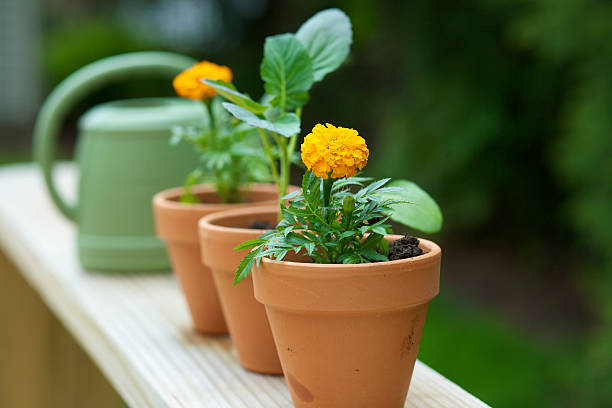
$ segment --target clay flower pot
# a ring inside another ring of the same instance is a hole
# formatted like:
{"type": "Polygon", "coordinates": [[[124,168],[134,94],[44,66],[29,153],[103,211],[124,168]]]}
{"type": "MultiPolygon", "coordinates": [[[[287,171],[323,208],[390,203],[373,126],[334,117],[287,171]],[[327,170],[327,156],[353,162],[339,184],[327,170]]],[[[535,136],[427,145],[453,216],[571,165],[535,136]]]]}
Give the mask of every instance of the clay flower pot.
{"type": "Polygon", "coordinates": [[[202,264],[198,236],[198,220],[208,214],[233,208],[247,208],[263,204],[274,204],[278,202],[277,187],[273,184],[254,183],[245,188],[245,203],[235,204],[222,204],[212,185],[193,186],[192,191],[203,203],[191,204],[180,203],[179,199],[183,191],[182,187],[165,190],[156,194],[153,199],[153,209],[157,236],[165,242],[173,270],[178,278],[186,299],[196,330],[203,333],[214,334],[227,334],[227,329],[214,284],[209,269],[202,264]]]}
{"type": "Polygon", "coordinates": [[[233,282],[236,269],[248,250],[234,251],[233,248],[245,241],[257,238],[265,230],[248,228],[253,221],[267,221],[276,226],[279,206],[268,206],[266,207],[234,210],[208,215],[200,220],[199,225],[203,262],[211,269],[232,340],[237,352],[238,358],[243,367],[252,371],[270,374],[281,374],[282,370],[265,311],[264,306],[255,300],[253,293],[253,283],[250,275],[234,287],[233,282]]]}
{"type": "MultiPolygon", "coordinates": [[[[387,262],[347,265],[275,261],[264,258],[259,267],[255,267],[252,274],[256,299],[265,305],[282,365],[295,407],[327,407],[340,408],[371,407],[400,408],[404,405],[416,359],[429,301],[438,294],[441,250],[435,243],[422,239],[419,246],[426,252],[418,257],[387,262]]],[[[390,241],[401,236],[387,236],[390,241]]]]}

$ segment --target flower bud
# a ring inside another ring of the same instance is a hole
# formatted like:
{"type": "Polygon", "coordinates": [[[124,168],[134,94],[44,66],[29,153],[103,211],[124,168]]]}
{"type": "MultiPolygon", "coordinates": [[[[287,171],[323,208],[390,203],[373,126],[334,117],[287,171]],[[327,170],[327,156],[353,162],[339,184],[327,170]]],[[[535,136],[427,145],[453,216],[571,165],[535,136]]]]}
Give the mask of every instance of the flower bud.
{"type": "Polygon", "coordinates": [[[350,195],[347,195],[343,200],[343,212],[346,214],[352,214],[353,211],[355,207],[355,200],[354,196],[350,195]]]}

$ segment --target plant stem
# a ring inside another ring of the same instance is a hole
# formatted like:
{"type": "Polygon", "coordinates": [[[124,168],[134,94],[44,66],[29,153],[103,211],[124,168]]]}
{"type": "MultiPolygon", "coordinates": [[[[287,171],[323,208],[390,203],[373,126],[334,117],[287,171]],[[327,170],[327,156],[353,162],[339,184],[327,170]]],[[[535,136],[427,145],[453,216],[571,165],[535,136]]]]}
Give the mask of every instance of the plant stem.
{"type": "Polygon", "coordinates": [[[287,194],[288,176],[289,171],[288,170],[287,144],[285,139],[281,138],[279,141],[280,160],[281,172],[280,176],[281,180],[281,184],[279,187],[279,193],[281,197],[285,196],[287,194]]]}
{"type": "Polygon", "coordinates": [[[211,132],[214,132],[216,128],[215,120],[213,115],[212,106],[212,98],[207,98],[202,101],[205,106],[208,113],[209,121],[209,126],[211,130],[211,132]]]}
{"type": "Polygon", "coordinates": [[[323,194],[324,204],[325,208],[330,206],[331,198],[331,192],[333,185],[333,180],[330,175],[328,178],[323,180],[323,194]]]}
{"type": "Polygon", "coordinates": [[[267,137],[265,133],[261,128],[257,128],[262,140],[267,157],[268,157],[270,169],[274,180],[277,186],[280,186],[280,181],[277,169],[275,160],[272,154],[270,146],[267,137]]]}
{"type": "MultiPolygon", "coordinates": [[[[284,208],[285,204],[285,200],[282,199],[287,193],[288,176],[287,159],[287,144],[285,138],[277,138],[278,145],[280,154],[280,176],[281,182],[279,186],[279,203],[280,209],[284,208]]],[[[279,211],[278,219],[279,223],[282,218],[282,213],[283,212],[279,211]]]]}

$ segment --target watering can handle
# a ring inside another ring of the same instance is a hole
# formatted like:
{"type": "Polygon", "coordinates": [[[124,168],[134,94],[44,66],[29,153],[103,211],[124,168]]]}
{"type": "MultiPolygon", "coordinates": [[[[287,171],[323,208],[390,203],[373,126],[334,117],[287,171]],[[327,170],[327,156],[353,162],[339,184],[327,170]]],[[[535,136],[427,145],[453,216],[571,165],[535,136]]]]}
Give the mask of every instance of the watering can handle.
{"type": "Polygon", "coordinates": [[[64,118],[69,111],[90,92],[101,87],[107,83],[134,74],[158,74],[170,77],[175,75],[196,62],[192,58],[176,54],[164,52],[135,52],[109,57],[84,66],[64,79],[51,93],[44,102],[38,115],[34,130],[34,156],[42,168],[46,184],[53,200],[61,212],[69,219],[76,220],[78,204],[68,204],[61,196],[56,188],[52,173],[56,149],[57,136],[64,118]]]}

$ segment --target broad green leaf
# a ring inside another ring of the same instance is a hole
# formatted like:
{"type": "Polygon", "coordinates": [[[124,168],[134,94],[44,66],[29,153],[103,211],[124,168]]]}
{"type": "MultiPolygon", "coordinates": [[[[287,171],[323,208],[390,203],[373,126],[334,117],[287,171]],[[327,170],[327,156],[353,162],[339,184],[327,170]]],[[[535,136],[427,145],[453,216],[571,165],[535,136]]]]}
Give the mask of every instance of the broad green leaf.
{"type": "Polygon", "coordinates": [[[233,103],[246,109],[256,114],[260,114],[266,111],[267,107],[254,101],[249,97],[237,91],[233,84],[220,80],[203,79],[202,81],[217,91],[217,93],[233,103]]]}
{"type": "Polygon", "coordinates": [[[394,180],[387,185],[390,187],[398,187],[402,190],[391,192],[384,192],[379,194],[384,198],[404,202],[390,206],[391,210],[388,214],[392,220],[412,228],[428,233],[434,233],[439,231],[442,227],[443,219],[441,211],[439,207],[432,197],[430,196],[416,184],[407,180],[394,180]]]}
{"type": "Polygon", "coordinates": [[[300,120],[294,113],[286,113],[274,121],[269,121],[261,118],[249,111],[237,105],[225,102],[223,105],[233,116],[252,126],[263,129],[275,132],[286,137],[291,137],[292,135],[300,132],[300,120]]]}
{"type": "Polygon", "coordinates": [[[265,83],[265,91],[274,97],[269,103],[273,106],[280,106],[282,110],[291,109],[304,105],[308,99],[308,91],[312,85],[314,80],[312,63],[308,52],[302,43],[292,34],[282,34],[266,38],[264,46],[264,57],[260,68],[261,76],[265,83]]]}
{"type": "Polygon", "coordinates": [[[349,54],[350,46],[352,42],[352,32],[350,20],[345,13],[338,9],[327,9],[317,13],[304,23],[296,33],[296,37],[303,43],[311,58],[313,67],[313,73],[315,82],[321,81],[326,75],[339,67],[349,54]]]}

